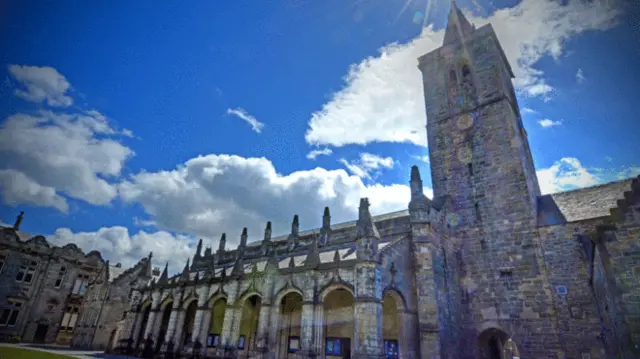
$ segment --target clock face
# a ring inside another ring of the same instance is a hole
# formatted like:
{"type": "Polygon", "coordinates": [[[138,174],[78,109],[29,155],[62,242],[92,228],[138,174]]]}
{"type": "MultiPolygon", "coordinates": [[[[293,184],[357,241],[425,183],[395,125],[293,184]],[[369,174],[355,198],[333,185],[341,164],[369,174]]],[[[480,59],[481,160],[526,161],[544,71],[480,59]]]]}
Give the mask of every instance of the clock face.
{"type": "Polygon", "coordinates": [[[472,127],[474,122],[474,118],[468,114],[464,114],[458,118],[457,125],[460,130],[466,130],[472,127]]]}

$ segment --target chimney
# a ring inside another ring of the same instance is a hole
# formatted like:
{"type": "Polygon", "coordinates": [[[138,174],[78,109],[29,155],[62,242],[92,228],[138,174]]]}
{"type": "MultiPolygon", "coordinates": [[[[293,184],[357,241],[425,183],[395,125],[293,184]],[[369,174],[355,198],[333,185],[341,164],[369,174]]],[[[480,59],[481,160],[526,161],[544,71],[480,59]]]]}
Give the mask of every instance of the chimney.
{"type": "Polygon", "coordinates": [[[20,226],[22,221],[24,217],[24,213],[25,212],[21,211],[17,218],[13,227],[16,231],[18,231],[20,230],[20,226]]]}
{"type": "Polygon", "coordinates": [[[123,265],[119,262],[114,266],[117,268],[121,268],[122,266],[123,265]]]}
{"type": "Polygon", "coordinates": [[[161,272],[159,267],[154,267],[152,271],[152,275],[155,276],[160,276],[161,272]]]}

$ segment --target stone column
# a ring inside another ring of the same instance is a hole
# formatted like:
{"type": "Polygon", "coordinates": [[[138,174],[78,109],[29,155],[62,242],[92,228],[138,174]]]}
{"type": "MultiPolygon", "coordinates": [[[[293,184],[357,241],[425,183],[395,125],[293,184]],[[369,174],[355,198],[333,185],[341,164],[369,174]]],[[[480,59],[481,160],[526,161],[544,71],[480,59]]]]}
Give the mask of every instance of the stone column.
{"type": "Polygon", "coordinates": [[[301,353],[303,357],[312,358],[318,357],[317,356],[314,334],[315,332],[315,305],[313,301],[304,301],[302,305],[301,322],[301,335],[300,337],[301,353]]]}
{"type": "Polygon", "coordinates": [[[417,322],[418,332],[419,352],[422,358],[428,358],[439,357],[445,354],[440,351],[440,330],[441,325],[440,320],[443,314],[438,301],[438,292],[441,291],[437,284],[437,277],[443,270],[443,261],[438,258],[438,249],[432,242],[436,235],[427,223],[422,223],[412,222],[412,235],[414,260],[416,264],[415,277],[417,300],[418,305],[417,322]]]}
{"type": "Polygon", "coordinates": [[[321,358],[324,351],[324,341],[325,343],[324,336],[324,307],[323,303],[317,303],[315,307],[314,326],[315,324],[315,338],[314,340],[316,353],[318,353],[318,357],[321,358]]]}
{"type": "Polygon", "coordinates": [[[260,306],[260,311],[258,314],[258,323],[256,343],[256,349],[260,352],[264,353],[269,350],[268,341],[270,323],[271,305],[267,298],[260,306]]]}
{"type": "Polygon", "coordinates": [[[183,332],[184,323],[186,318],[186,311],[184,308],[180,308],[176,310],[177,312],[176,319],[172,336],[174,340],[176,350],[179,350],[183,348],[183,342],[181,339],[183,332]]]}
{"type": "Polygon", "coordinates": [[[198,307],[195,314],[194,323],[194,327],[192,333],[192,342],[200,341],[201,344],[205,344],[200,340],[201,336],[200,330],[201,332],[202,321],[204,316],[208,309],[205,305],[208,298],[209,286],[203,286],[198,289],[198,307]]]}
{"type": "Polygon", "coordinates": [[[207,349],[206,343],[207,345],[207,340],[211,323],[211,319],[212,309],[208,307],[204,307],[204,313],[203,311],[201,326],[198,334],[198,338],[201,343],[203,347],[203,351],[207,349]]]}
{"type": "Polygon", "coordinates": [[[354,358],[371,359],[384,359],[382,320],[382,301],[381,303],[382,290],[380,282],[380,270],[377,263],[369,261],[356,264],[355,287],[356,291],[354,321],[354,358]]]}
{"type": "Polygon", "coordinates": [[[157,335],[157,331],[155,331],[157,325],[155,325],[156,317],[160,317],[160,322],[161,320],[161,314],[158,309],[151,309],[149,315],[146,327],[145,328],[144,337],[142,338],[141,343],[145,343],[143,342],[151,335],[155,342],[155,340],[157,335]]]}
{"type": "MultiPolygon", "coordinates": [[[[226,344],[235,347],[237,347],[239,336],[242,314],[243,307],[234,305],[230,310],[228,306],[227,308],[228,312],[225,312],[225,317],[223,325],[223,336],[226,331],[227,338],[226,344]]],[[[245,346],[249,345],[247,342],[245,346]]]]}
{"type": "Polygon", "coordinates": [[[163,344],[163,351],[166,350],[167,343],[173,339],[174,344],[174,348],[178,346],[174,338],[174,333],[179,312],[179,305],[177,301],[172,304],[172,309],[171,311],[163,344]]]}
{"type": "Polygon", "coordinates": [[[275,358],[278,348],[278,334],[280,327],[281,316],[280,309],[280,305],[273,305],[269,308],[270,310],[270,321],[268,329],[267,338],[267,345],[269,349],[269,356],[275,358]]]}
{"type": "MultiPolygon", "coordinates": [[[[239,325],[237,317],[238,317],[238,308],[236,308],[236,296],[239,283],[235,281],[229,284],[229,295],[223,323],[223,327],[220,340],[222,346],[232,345],[235,347],[237,344],[239,325]]],[[[240,314],[242,309],[240,305],[240,314]]]]}

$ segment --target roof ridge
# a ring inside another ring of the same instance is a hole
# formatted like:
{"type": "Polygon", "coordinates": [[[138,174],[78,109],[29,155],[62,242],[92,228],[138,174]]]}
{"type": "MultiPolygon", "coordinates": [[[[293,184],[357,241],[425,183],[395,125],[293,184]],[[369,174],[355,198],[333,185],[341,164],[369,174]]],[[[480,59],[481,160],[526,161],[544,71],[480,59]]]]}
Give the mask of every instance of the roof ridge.
{"type": "Polygon", "coordinates": [[[633,176],[635,177],[631,177],[623,179],[612,181],[591,186],[573,189],[559,192],[544,194],[546,195],[542,195],[539,197],[550,195],[558,195],[575,192],[598,188],[609,185],[631,181],[637,177],[633,176]]]}

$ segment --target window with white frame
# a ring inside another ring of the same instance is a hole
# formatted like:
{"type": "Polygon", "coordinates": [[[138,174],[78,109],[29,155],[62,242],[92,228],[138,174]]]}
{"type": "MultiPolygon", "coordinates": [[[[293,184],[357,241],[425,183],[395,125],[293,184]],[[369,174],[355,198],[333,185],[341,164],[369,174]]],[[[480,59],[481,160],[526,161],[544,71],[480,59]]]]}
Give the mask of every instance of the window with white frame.
{"type": "Polygon", "coordinates": [[[33,260],[22,260],[20,267],[16,276],[16,281],[24,283],[29,284],[33,281],[35,274],[37,268],[38,262],[33,260]]]}
{"type": "Polygon", "coordinates": [[[68,306],[64,315],[61,323],[60,330],[69,332],[73,331],[78,318],[79,307],[72,305],[73,306],[68,306]]]}
{"type": "Polygon", "coordinates": [[[22,307],[23,303],[22,301],[14,300],[10,299],[4,307],[1,314],[0,319],[0,326],[7,326],[11,327],[16,325],[19,314],[22,307]]]}
{"type": "Polygon", "coordinates": [[[72,293],[75,294],[82,296],[85,292],[89,281],[89,277],[88,275],[84,275],[80,274],[82,275],[78,275],[73,288],[72,293]]]}
{"type": "Polygon", "coordinates": [[[66,267],[62,266],[61,265],[54,287],[56,288],[60,288],[64,280],[64,279],[66,272],[66,267]]]}
{"type": "Polygon", "coordinates": [[[1,274],[4,268],[5,264],[7,260],[7,255],[5,254],[0,254],[0,274],[1,274]]]}

